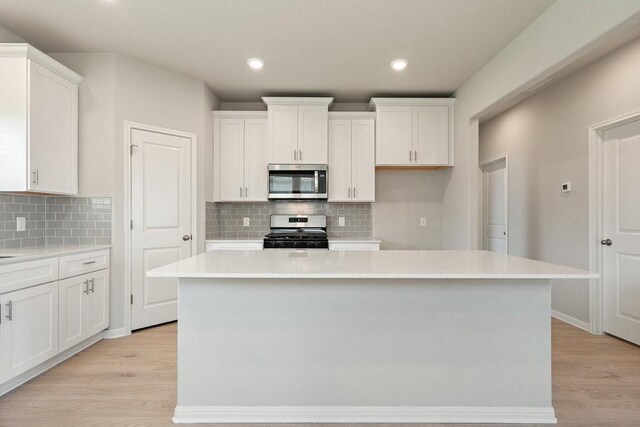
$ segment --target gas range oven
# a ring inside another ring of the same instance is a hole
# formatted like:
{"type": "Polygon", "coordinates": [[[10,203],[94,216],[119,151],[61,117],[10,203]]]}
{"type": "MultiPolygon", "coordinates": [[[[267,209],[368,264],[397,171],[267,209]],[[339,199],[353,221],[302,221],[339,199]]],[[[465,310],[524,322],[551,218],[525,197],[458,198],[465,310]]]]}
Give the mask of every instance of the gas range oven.
{"type": "Polygon", "coordinates": [[[326,215],[271,215],[270,220],[271,230],[269,234],[265,235],[263,246],[264,249],[328,249],[328,239],[326,229],[326,215]]]}

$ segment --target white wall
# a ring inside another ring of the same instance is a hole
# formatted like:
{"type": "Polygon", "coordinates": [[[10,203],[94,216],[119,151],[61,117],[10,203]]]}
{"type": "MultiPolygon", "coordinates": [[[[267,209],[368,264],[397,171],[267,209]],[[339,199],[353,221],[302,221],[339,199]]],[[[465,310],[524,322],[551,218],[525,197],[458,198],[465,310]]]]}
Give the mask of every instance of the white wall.
{"type": "Polygon", "coordinates": [[[441,211],[443,192],[443,171],[395,171],[376,171],[376,202],[372,204],[373,226],[373,235],[382,240],[381,248],[386,250],[409,249],[439,249],[441,242],[441,211]],[[420,227],[419,223],[420,217],[427,217],[427,227],[420,227]]]}
{"type": "Polygon", "coordinates": [[[113,235],[111,287],[111,328],[116,329],[124,326],[124,233],[125,227],[123,210],[125,193],[124,184],[125,157],[124,134],[124,121],[131,121],[194,133],[198,139],[198,226],[199,236],[197,244],[199,252],[204,250],[204,229],[206,195],[213,193],[210,187],[212,154],[212,129],[211,110],[218,105],[217,99],[202,82],[122,55],[110,54],[61,53],[50,55],[85,77],[80,86],[79,118],[80,196],[110,196],[113,202],[113,235]]]}
{"type": "MultiPolygon", "coordinates": [[[[481,125],[480,130],[480,161],[502,153],[509,153],[510,181],[510,248],[512,254],[582,268],[588,268],[588,126],[640,108],[640,39],[636,39],[577,72],[566,77],[527,100],[481,125]],[[560,192],[561,183],[572,181],[573,193],[565,194],[560,192]]],[[[562,282],[554,283],[552,303],[554,309],[585,322],[589,322],[589,294],[588,281],[562,282]]]]}
{"type": "Polygon", "coordinates": [[[0,43],[26,43],[26,41],[9,30],[2,26],[0,26],[0,43]]]}
{"type": "Polygon", "coordinates": [[[455,167],[445,172],[445,191],[443,201],[443,214],[442,245],[444,249],[477,248],[479,243],[479,202],[478,133],[475,119],[513,98],[523,91],[566,66],[640,21],[640,1],[634,0],[603,1],[599,0],[558,0],[456,92],[455,147],[455,167]]]}

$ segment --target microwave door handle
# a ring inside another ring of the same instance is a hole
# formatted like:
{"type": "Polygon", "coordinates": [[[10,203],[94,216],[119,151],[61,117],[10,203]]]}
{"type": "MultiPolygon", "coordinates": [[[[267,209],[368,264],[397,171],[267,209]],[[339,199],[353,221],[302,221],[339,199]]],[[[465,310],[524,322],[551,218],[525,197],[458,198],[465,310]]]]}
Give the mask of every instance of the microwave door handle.
{"type": "Polygon", "coordinates": [[[315,170],[317,171],[314,171],[314,179],[315,193],[317,194],[319,190],[319,171],[315,170]]]}

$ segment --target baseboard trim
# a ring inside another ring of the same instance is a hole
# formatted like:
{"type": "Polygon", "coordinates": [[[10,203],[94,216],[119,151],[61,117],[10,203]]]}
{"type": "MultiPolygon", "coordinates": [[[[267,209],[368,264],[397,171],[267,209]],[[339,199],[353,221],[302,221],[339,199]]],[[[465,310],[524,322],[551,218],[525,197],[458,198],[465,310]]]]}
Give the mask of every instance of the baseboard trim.
{"type": "Polygon", "coordinates": [[[591,333],[591,327],[589,323],[582,321],[571,316],[555,310],[551,310],[552,317],[569,324],[578,328],[586,331],[591,333]]]}
{"type": "Polygon", "coordinates": [[[114,339],[123,337],[128,335],[131,333],[127,333],[125,326],[120,328],[110,329],[108,329],[102,332],[102,338],[105,339],[114,339]]]}
{"type": "Polygon", "coordinates": [[[0,397],[20,386],[66,360],[85,349],[93,345],[102,339],[102,335],[99,333],[91,337],[57,355],[35,367],[11,379],[0,385],[0,397]]]}
{"type": "Polygon", "coordinates": [[[553,407],[443,407],[395,406],[239,406],[176,406],[173,419],[173,423],[509,423],[556,424],[556,420],[553,407]]]}

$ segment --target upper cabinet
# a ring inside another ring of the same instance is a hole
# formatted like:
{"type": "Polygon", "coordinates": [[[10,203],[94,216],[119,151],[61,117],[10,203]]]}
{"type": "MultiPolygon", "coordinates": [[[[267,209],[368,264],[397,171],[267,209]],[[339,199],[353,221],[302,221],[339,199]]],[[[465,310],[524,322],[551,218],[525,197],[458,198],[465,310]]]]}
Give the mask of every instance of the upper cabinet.
{"type": "Polygon", "coordinates": [[[82,77],[28,44],[0,44],[0,153],[0,191],[15,192],[27,192],[74,195],[78,192],[78,86],[82,77]]]}
{"type": "Polygon", "coordinates": [[[334,98],[300,98],[266,97],[262,99],[268,106],[268,163],[279,163],[326,164],[328,157],[328,108],[334,98]]]}
{"type": "Polygon", "coordinates": [[[214,201],[239,202],[256,202],[267,201],[268,188],[267,175],[267,112],[246,112],[214,111],[214,201]]]}
{"type": "Polygon", "coordinates": [[[337,112],[329,114],[329,202],[374,202],[375,196],[375,115],[371,113],[348,113],[337,112]]]}
{"type": "Polygon", "coordinates": [[[448,98],[372,98],[369,108],[376,111],[376,166],[441,167],[453,166],[453,137],[454,99],[448,98]]]}

